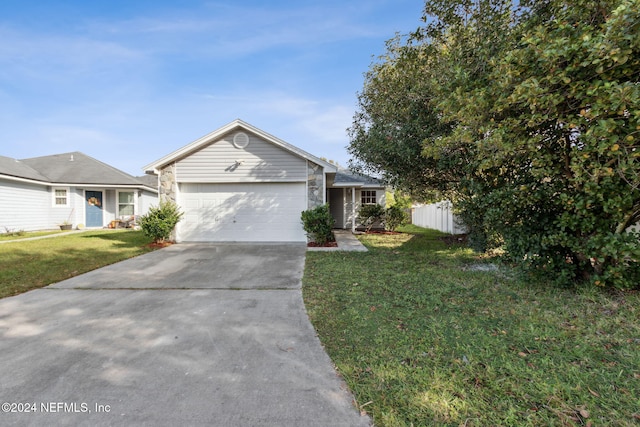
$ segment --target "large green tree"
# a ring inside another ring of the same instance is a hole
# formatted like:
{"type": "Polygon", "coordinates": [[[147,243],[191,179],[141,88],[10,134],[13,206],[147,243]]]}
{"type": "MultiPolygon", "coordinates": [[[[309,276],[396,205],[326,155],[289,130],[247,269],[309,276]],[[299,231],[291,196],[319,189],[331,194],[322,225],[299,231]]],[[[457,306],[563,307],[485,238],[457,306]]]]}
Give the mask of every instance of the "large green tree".
{"type": "Polygon", "coordinates": [[[383,175],[387,182],[419,199],[431,198],[433,193],[447,188],[450,180],[455,179],[454,175],[441,175],[440,160],[422,156],[423,141],[431,135],[442,133],[446,128],[431,105],[433,96],[428,75],[431,46],[425,45],[405,45],[406,40],[398,36],[388,42],[386,54],[378,59],[365,75],[365,86],[359,97],[359,108],[349,132],[351,141],[348,150],[352,155],[351,168],[363,172],[383,175]]]}
{"type": "Polygon", "coordinates": [[[569,2],[548,2],[540,14],[533,8],[523,25],[524,29],[519,44],[502,57],[493,73],[494,82],[492,112],[505,116],[487,127],[487,132],[499,132],[504,142],[501,151],[522,150],[529,160],[528,171],[531,179],[513,188],[511,206],[518,208],[520,213],[505,231],[508,250],[516,260],[523,259],[537,271],[546,269],[563,280],[589,279],[598,284],[609,284],[622,287],[638,287],[640,282],[638,234],[625,231],[640,220],[639,163],[638,137],[640,133],[640,3],[636,0],[573,1],[569,2]],[[550,208],[541,216],[533,217],[545,226],[540,229],[529,223],[528,213],[536,214],[538,203],[550,208]],[[532,194],[536,204],[530,204],[532,194]]]}
{"type": "Polygon", "coordinates": [[[640,127],[640,0],[558,0],[513,2],[493,0],[441,1],[428,1],[425,10],[426,25],[404,43],[390,43],[387,55],[369,70],[352,130],[351,153],[362,163],[386,172],[414,192],[437,190],[453,199],[479,244],[503,241],[509,258],[533,272],[545,273],[561,284],[582,280],[622,287],[637,287],[640,279],[638,234],[628,228],[640,220],[640,168],[638,164],[640,127]],[[420,160],[403,164],[403,153],[414,152],[420,147],[420,160]]]}

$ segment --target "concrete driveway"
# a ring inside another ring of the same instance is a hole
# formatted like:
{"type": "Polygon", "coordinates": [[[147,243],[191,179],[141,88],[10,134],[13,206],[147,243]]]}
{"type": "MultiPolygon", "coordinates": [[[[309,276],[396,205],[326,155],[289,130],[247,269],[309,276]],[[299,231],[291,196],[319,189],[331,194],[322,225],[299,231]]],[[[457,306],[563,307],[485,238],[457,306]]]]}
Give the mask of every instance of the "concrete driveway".
{"type": "Polygon", "coordinates": [[[234,426],[367,426],[371,422],[352,406],[352,397],[335,372],[306,315],[301,294],[301,281],[306,247],[302,245],[272,244],[230,244],[210,245],[180,244],[94,271],[39,290],[0,300],[0,385],[0,425],[139,425],[162,426],[191,425],[234,426]]]}

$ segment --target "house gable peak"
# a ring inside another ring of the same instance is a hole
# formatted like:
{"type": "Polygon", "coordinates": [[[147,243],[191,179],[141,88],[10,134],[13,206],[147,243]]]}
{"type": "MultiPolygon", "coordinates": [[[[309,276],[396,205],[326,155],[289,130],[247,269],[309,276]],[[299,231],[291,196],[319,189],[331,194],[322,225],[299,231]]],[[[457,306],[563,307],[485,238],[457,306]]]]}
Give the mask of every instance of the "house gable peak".
{"type": "Polygon", "coordinates": [[[326,171],[334,172],[337,170],[336,166],[327,162],[256,127],[240,119],[237,119],[208,134],[144,167],[145,173],[157,173],[165,166],[186,157],[216,141],[225,135],[235,131],[244,131],[255,135],[274,145],[299,157],[313,162],[323,167],[326,171]]]}

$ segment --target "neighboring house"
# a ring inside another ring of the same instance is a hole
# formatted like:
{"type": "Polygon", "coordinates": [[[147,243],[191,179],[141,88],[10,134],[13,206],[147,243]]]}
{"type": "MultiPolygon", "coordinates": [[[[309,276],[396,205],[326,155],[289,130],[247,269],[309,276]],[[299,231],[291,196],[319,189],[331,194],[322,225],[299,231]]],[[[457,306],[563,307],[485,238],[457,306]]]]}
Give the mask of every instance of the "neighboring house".
{"type": "Polygon", "coordinates": [[[152,204],[157,204],[157,178],[155,185],[146,184],[126,173],[79,152],[67,153],[19,160],[0,156],[0,233],[6,229],[14,231],[20,230],[29,231],[55,228],[66,221],[76,227],[81,224],[88,228],[101,228],[108,225],[114,220],[144,214],[152,204]]]}
{"type": "Polygon", "coordinates": [[[384,188],[379,183],[375,185],[359,177],[345,173],[332,164],[312,155],[241,120],[236,120],[146,166],[144,172],[159,175],[159,199],[175,201],[185,214],[176,229],[176,240],[181,241],[307,241],[301,222],[301,212],[329,202],[338,227],[356,227],[352,221],[359,204],[384,201],[384,188]]]}

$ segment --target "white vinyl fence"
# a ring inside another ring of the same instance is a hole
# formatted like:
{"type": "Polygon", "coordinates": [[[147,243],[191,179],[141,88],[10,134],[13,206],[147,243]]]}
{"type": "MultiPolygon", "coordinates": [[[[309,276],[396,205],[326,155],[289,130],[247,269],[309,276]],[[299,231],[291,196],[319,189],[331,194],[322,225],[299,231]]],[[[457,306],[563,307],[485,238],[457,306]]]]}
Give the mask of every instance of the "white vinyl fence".
{"type": "Polygon", "coordinates": [[[461,222],[457,216],[452,213],[452,204],[448,201],[442,201],[440,202],[426,205],[416,206],[412,208],[412,224],[422,227],[434,229],[447,233],[454,234],[459,234],[466,233],[466,227],[461,222]]]}

